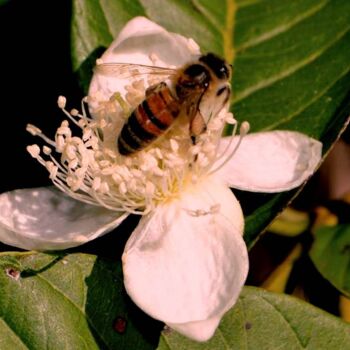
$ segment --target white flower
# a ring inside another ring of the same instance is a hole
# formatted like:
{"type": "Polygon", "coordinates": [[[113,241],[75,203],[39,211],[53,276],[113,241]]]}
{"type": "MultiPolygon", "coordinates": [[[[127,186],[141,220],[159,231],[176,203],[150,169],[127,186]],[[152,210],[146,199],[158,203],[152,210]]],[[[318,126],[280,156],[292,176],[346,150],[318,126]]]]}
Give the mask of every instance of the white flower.
{"type": "MultiPolygon", "coordinates": [[[[242,123],[239,136],[220,138],[225,121],[238,125],[225,108],[209,122],[207,129],[195,146],[191,143],[187,125],[179,124],[149,148],[129,157],[118,155],[116,140],[128,114],[144,99],[145,87],[156,82],[152,76],[139,74],[138,78],[105,76],[96,73],[92,79],[88,101],[93,120],[87,116],[82,103],[82,115],[76,110],[67,113],[65,99],[61,97],[58,102],[68,119],[82,129],[81,137],[73,136],[68,121],[63,121],[53,141],[49,139],[36,127],[29,125],[28,131],[43,138],[49,144],[41,149],[36,145],[28,147],[30,154],[47,168],[53,182],[60,191],[53,188],[43,188],[11,191],[0,196],[0,239],[8,244],[27,249],[63,249],[87,242],[115,228],[131,213],[143,214],[141,221],[127,242],[123,257],[124,280],[127,291],[136,304],[146,312],[188,337],[202,341],[211,337],[224,313],[233,306],[245,281],[248,269],[247,250],[242,237],[244,224],[241,208],[229,186],[251,191],[274,192],[288,190],[302,184],[313,172],[320,160],[322,146],[319,142],[299,133],[286,131],[276,131],[247,135],[238,149],[239,143],[248,130],[247,123],[242,123]],[[60,154],[60,160],[55,159],[52,154],[53,150],[60,154]]],[[[171,33],[141,16],[129,22],[102,57],[101,62],[121,62],[172,67],[179,67],[199,56],[199,49],[193,40],[171,33]]]]}

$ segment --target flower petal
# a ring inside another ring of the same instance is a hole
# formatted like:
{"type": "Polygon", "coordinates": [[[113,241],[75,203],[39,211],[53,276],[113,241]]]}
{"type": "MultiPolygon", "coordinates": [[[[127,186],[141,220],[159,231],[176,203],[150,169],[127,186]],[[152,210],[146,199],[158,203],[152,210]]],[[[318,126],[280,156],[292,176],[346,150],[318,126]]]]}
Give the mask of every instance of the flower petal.
{"type": "Polygon", "coordinates": [[[243,228],[243,215],[238,202],[230,190],[211,179],[206,179],[202,182],[184,191],[179,198],[160,206],[152,213],[142,219],[127,243],[123,257],[124,282],[128,293],[137,305],[153,317],[169,324],[184,334],[199,340],[210,338],[218,324],[209,319],[218,320],[235,303],[246,277],[248,266],[247,249],[242,238],[243,228]],[[208,327],[203,329],[204,333],[198,332],[195,322],[207,321],[208,327]]]}
{"type": "Polygon", "coordinates": [[[215,317],[202,321],[191,322],[183,324],[176,324],[168,323],[168,326],[172,328],[178,332],[188,337],[194,339],[198,341],[206,341],[212,337],[221,320],[221,314],[220,317],[215,317]]]}
{"type": "MultiPolygon", "coordinates": [[[[322,143],[301,133],[289,131],[273,131],[271,132],[260,132],[247,135],[231,160],[222,167],[216,174],[228,185],[235,188],[256,192],[277,192],[289,190],[300,185],[311,176],[317,167],[321,159],[322,151],[322,143]]],[[[220,145],[220,150],[224,151],[230,141],[230,137],[224,137],[220,145]]],[[[230,147],[232,150],[236,143],[234,139],[230,147]]],[[[214,167],[218,166],[219,162],[214,167]]]]}
{"type": "MultiPolygon", "coordinates": [[[[130,63],[164,67],[175,66],[180,66],[190,61],[196,55],[200,54],[199,47],[192,39],[188,39],[178,34],[168,32],[160,26],[144,17],[136,17],[128,22],[118,36],[112,43],[100,59],[104,63],[130,63]]],[[[123,95],[126,85],[130,84],[130,75],[127,79],[123,79],[119,76],[104,76],[96,72],[93,76],[90,86],[89,95],[95,98],[100,96],[100,100],[108,100],[117,91],[123,95]]]]}
{"type": "Polygon", "coordinates": [[[4,193],[0,195],[0,241],[10,245],[26,249],[46,250],[61,249],[80,245],[106,233],[116,227],[126,218],[127,214],[110,211],[103,208],[79,202],[69,197],[63,193],[52,187],[47,188],[25,189],[4,193]]]}

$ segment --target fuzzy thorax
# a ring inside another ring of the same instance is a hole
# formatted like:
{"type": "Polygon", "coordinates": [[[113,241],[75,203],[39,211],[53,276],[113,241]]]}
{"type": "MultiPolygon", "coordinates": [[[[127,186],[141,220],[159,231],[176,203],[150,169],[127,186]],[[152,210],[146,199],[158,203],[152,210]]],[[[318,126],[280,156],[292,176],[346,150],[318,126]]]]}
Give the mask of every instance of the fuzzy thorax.
{"type": "MultiPolygon", "coordinates": [[[[69,112],[66,109],[66,99],[61,96],[58,100],[58,105],[67,117],[56,131],[54,140],[50,139],[33,125],[28,125],[27,129],[31,134],[41,137],[47,144],[40,149],[38,145],[27,146],[28,152],[49,170],[50,178],[59,189],[75,199],[94,205],[99,205],[112,210],[145,215],[160,203],[177,197],[183,190],[216,171],[230,159],[234,152],[226,152],[218,155],[218,147],[225,122],[231,123],[235,133],[237,124],[232,114],[223,109],[208,125],[206,132],[201,135],[195,145],[192,144],[187,125],[179,123],[175,125],[163,136],[148,147],[130,156],[123,156],[118,153],[116,140],[131,110],[141,102],[143,94],[139,92],[143,87],[135,84],[128,89],[133,97],[124,99],[118,94],[113,95],[109,101],[98,104],[94,109],[94,118],[87,117],[85,105],[91,97],[83,99],[80,114],[75,108],[69,112]],[[73,123],[81,129],[80,136],[74,136],[70,126],[73,123]]],[[[248,124],[242,123],[240,133],[242,137],[248,130],[248,124]]]]}

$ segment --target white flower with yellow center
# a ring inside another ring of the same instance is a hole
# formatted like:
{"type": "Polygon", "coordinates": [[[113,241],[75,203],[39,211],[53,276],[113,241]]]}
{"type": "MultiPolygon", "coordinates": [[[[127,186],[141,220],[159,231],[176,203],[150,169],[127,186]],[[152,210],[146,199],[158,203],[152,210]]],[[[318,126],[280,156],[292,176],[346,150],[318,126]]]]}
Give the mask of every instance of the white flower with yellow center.
{"type": "MultiPolygon", "coordinates": [[[[162,321],[179,332],[191,338],[202,341],[211,337],[224,313],[234,305],[246,278],[248,267],[247,249],[242,238],[244,223],[241,207],[229,187],[262,192],[277,192],[291,189],[300,185],[313,173],[321,158],[321,143],[297,132],[277,131],[246,135],[249,124],[241,123],[239,136],[221,137],[225,122],[232,123],[235,131],[237,123],[225,107],[208,123],[207,128],[194,146],[189,136],[188,125],[176,124],[161,138],[148,147],[131,156],[121,156],[118,152],[116,142],[119,133],[131,111],[144,99],[145,89],[156,82],[152,75],[127,78],[94,74],[87,100],[93,118],[88,117],[82,103],[82,114],[75,110],[69,112],[65,109],[66,101],[60,96],[58,103],[68,118],[58,128],[54,140],[49,139],[36,127],[29,125],[28,131],[43,138],[48,144],[41,149],[36,144],[28,147],[29,153],[48,169],[52,181],[60,191],[53,188],[41,188],[11,191],[0,196],[0,240],[8,244],[27,249],[45,250],[66,248],[85,243],[114,229],[130,214],[143,214],[139,224],[127,242],[122,259],[125,285],[127,291],[136,304],[151,316],[162,321]],[[82,130],[81,137],[73,136],[69,123],[74,123],[82,130]],[[60,155],[59,160],[53,156],[54,151],[60,155]]],[[[169,67],[180,67],[199,56],[199,49],[194,41],[170,32],[141,16],[130,21],[102,57],[100,63],[120,62],[169,67]]]]}

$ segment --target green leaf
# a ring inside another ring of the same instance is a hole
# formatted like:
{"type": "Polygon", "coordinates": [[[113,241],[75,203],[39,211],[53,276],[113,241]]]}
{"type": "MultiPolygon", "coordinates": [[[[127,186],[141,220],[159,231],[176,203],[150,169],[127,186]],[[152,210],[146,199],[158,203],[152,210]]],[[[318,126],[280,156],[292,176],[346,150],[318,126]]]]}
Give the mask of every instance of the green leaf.
{"type": "Polygon", "coordinates": [[[256,288],[246,286],[236,306],[225,315],[213,338],[205,343],[196,343],[174,332],[168,333],[164,331],[157,350],[214,350],[218,349],[270,350],[275,349],[284,350],[311,349],[315,350],[346,349],[350,348],[350,326],[335,317],[293,297],[269,292],[256,288]]]}
{"type": "Polygon", "coordinates": [[[330,226],[326,226],[318,228],[315,233],[315,239],[310,254],[312,260],[316,267],[323,276],[333,284],[336,288],[349,297],[350,297],[350,225],[345,225],[330,226]]]}
{"type": "MultiPolygon", "coordinates": [[[[0,346],[1,350],[26,349],[82,349],[150,349],[154,348],[139,331],[132,317],[134,312],[123,290],[123,284],[120,265],[104,261],[94,256],[82,254],[59,255],[35,253],[0,254],[0,346]]],[[[154,323],[143,314],[139,312],[134,319],[154,323]]]]}
{"type": "MultiPolygon", "coordinates": [[[[75,69],[79,72],[83,86],[87,89],[95,60],[108,45],[128,20],[137,15],[145,15],[169,30],[191,37],[199,43],[203,51],[212,51],[223,56],[234,65],[232,110],[238,120],[248,120],[253,131],[280,129],[296,130],[323,141],[325,154],[343,129],[350,111],[350,2],[346,0],[297,0],[286,2],[275,0],[229,0],[225,1],[201,0],[140,0],[131,2],[124,0],[74,0],[72,35],[75,69]]],[[[257,236],[294,196],[296,191],[266,196],[240,194],[239,198],[246,216],[245,238],[248,245],[252,245],[257,236]]]]}

